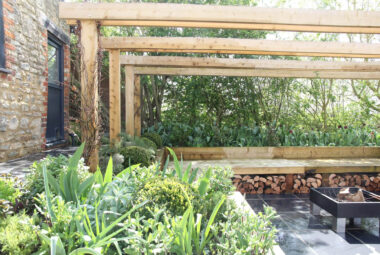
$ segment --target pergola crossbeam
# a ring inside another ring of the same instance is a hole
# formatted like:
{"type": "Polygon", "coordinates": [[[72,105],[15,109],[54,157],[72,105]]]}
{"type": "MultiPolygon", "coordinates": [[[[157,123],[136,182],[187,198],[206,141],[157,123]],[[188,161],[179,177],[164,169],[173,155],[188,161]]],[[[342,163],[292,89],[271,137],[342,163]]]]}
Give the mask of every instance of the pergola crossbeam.
{"type": "Polygon", "coordinates": [[[380,24],[379,22],[380,12],[372,11],[353,11],[298,9],[264,8],[245,6],[221,6],[211,5],[147,3],[60,3],[60,8],[59,17],[68,20],[69,24],[75,24],[77,20],[93,20],[107,26],[146,26],[211,28],[234,29],[274,30],[291,31],[319,32],[338,33],[380,33],[380,24]]]}
{"type": "Polygon", "coordinates": [[[300,71],[278,70],[267,70],[247,69],[225,68],[198,68],[164,67],[135,67],[134,70],[135,74],[144,75],[142,74],[163,75],[179,76],[184,75],[215,76],[224,76],[247,77],[272,77],[295,78],[315,78],[338,79],[348,79],[371,80],[376,80],[380,79],[380,71],[376,72],[346,72],[324,71],[319,72],[306,70],[300,71]]]}
{"type": "Polygon", "coordinates": [[[241,39],[231,38],[205,38],[183,37],[101,37],[101,43],[102,47],[107,50],[114,49],[120,49],[121,51],[136,52],[167,52],[190,53],[213,53],[236,54],[263,55],[301,56],[330,57],[365,58],[380,58],[380,44],[350,43],[328,42],[292,41],[283,40],[279,41],[273,40],[241,39]]]}
{"type": "Polygon", "coordinates": [[[380,62],[360,62],[336,61],[332,62],[324,61],[308,61],[286,60],[258,59],[254,59],[240,58],[240,59],[208,57],[189,57],[167,56],[142,56],[120,55],[120,65],[131,65],[137,67],[161,67],[206,68],[246,69],[265,70],[300,71],[311,71],[318,72],[322,71],[339,72],[380,72],[380,62]]]}

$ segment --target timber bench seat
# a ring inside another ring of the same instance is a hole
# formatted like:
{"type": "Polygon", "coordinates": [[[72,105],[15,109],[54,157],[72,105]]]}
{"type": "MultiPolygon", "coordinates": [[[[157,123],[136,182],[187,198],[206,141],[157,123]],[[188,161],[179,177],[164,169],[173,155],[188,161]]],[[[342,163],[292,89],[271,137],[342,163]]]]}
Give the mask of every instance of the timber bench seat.
{"type": "MultiPolygon", "coordinates": [[[[368,173],[373,172],[380,172],[380,147],[367,147],[361,146],[359,147],[208,147],[198,148],[192,147],[174,148],[177,157],[183,159],[185,165],[191,162],[193,168],[203,168],[211,166],[231,167],[235,174],[292,174],[315,173],[335,173],[364,172],[368,173]]],[[[163,161],[168,156],[166,151],[163,156],[163,161]]]]}
{"type": "Polygon", "coordinates": [[[193,168],[204,168],[212,166],[231,167],[235,174],[301,174],[310,172],[315,173],[335,173],[358,172],[380,172],[380,158],[370,158],[366,159],[300,159],[302,160],[294,159],[239,159],[217,160],[188,160],[183,162],[186,167],[191,162],[193,168]]]}

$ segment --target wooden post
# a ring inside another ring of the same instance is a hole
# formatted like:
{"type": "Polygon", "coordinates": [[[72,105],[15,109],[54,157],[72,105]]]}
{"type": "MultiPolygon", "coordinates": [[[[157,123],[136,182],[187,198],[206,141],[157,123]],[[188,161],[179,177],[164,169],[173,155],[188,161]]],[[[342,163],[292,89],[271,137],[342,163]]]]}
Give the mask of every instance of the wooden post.
{"type": "Polygon", "coordinates": [[[86,143],[85,149],[83,154],[86,162],[90,167],[90,172],[95,172],[98,166],[99,134],[98,103],[98,60],[99,38],[96,21],[81,21],[81,39],[80,37],[81,49],[81,128],[82,142],[86,143]]]}
{"type": "Polygon", "coordinates": [[[120,98],[121,94],[120,85],[120,50],[110,50],[109,53],[109,112],[110,138],[111,142],[119,139],[119,135],[121,131],[121,103],[120,98]]]}
{"type": "Polygon", "coordinates": [[[135,75],[134,92],[134,125],[135,133],[133,133],[137,136],[141,136],[141,90],[140,79],[140,75],[135,75]]]}
{"type": "Polygon", "coordinates": [[[134,130],[134,77],[134,73],[133,66],[126,66],[125,69],[125,94],[126,120],[125,118],[126,126],[126,133],[129,135],[134,136],[135,131],[134,130]]]}

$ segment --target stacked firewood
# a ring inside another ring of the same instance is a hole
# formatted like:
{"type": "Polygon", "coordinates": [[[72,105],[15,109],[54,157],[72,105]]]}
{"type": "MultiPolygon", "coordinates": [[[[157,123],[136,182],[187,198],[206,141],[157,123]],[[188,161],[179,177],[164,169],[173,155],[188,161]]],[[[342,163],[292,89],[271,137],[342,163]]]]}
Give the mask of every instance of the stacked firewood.
{"type": "Polygon", "coordinates": [[[328,185],[331,187],[359,187],[365,190],[378,192],[380,191],[380,173],[378,174],[330,174],[328,178],[328,185]]]}
{"type": "Polygon", "coordinates": [[[310,188],[327,187],[359,187],[365,190],[371,191],[380,192],[380,173],[376,174],[299,174],[277,175],[234,175],[233,183],[237,190],[245,194],[270,194],[293,193],[310,193],[310,188]]]}
{"type": "Polygon", "coordinates": [[[320,174],[303,175],[299,174],[297,175],[293,175],[294,184],[293,185],[293,193],[308,193],[310,192],[310,188],[317,188],[322,186],[322,175],[320,174]]]}
{"type": "Polygon", "coordinates": [[[285,184],[286,177],[283,175],[277,176],[279,175],[274,175],[262,176],[256,175],[252,176],[248,175],[234,175],[233,182],[234,186],[242,193],[247,194],[278,194],[286,192],[286,182],[285,184]]]}

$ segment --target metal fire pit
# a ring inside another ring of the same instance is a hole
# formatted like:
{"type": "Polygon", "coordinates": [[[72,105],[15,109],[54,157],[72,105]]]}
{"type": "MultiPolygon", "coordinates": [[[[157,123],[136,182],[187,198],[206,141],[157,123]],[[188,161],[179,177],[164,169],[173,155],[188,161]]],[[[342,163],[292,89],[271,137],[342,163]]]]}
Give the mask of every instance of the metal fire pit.
{"type": "MultiPolygon", "coordinates": [[[[334,216],[333,226],[333,230],[339,233],[345,232],[346,221],[347,217],[351,223],[360,225],[362,218],[379,218],[379,226],[380,224],[380,200],[374,198],[375,194],[367,191],[363,190],[363,193],[365,200],[364,202],[339,202],[337,199],[337,195],[341,188],[319,187],[321,188],[311,188],[310,193],[311,208],[310,209],[312,215],[320,215],[321,208],[325,210],[334,216]]],[[[349,189],[352,194],[358,191],[358,188],[353,187],[349,189]]],[[[380,233],[380,225],[379,227],[379,235],[380,233]]]]}

